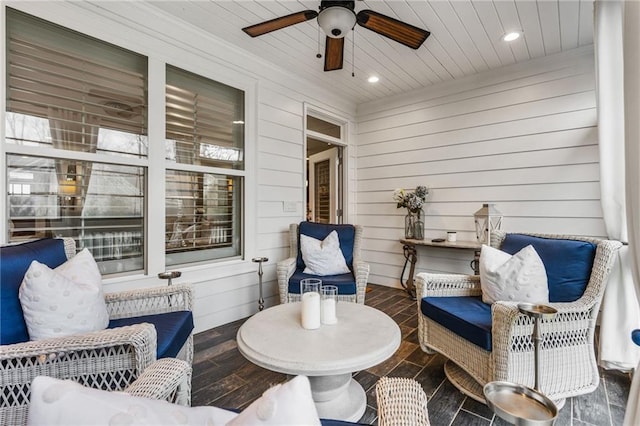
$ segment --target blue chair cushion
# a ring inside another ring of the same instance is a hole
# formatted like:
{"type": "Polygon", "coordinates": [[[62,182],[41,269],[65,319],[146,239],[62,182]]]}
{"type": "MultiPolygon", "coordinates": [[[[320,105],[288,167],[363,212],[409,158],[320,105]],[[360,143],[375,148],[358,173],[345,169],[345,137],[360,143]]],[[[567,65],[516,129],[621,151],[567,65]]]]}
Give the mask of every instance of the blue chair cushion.
{"type": "Polygon", "coordinates": [[[572,240],[543,238],[519,234],[507,234],[503,242],[501,249],[506,252],[513,255],[526,246],[532,245],[543,261],[547,274],[550,302],[572,302],[578,300],[583,294],[590,278],[597,246],[589,242],[572,240]]]}
{"type": "Polygon", "coordinates": [[[303,269],[297,269],[289,280],[288,291],[289,293],[298,294],[300,293],[300,281],[305,278],[316,278],[321,279],[323,285],[334,285],[338,287],[338,295],[352,295],[357,293],[355,277],[351,272],[343,274],[327,276],[320,276],[302,273],[303,269]]]}
{"type": "Polygon", "coordinates": [[[125,326],[143,323],[150,323],[155,326],[157,334],[157,358],[176,357],[182,347],[187,340],[194,327],[192,311],[177,311],[166,313],[110,320],[108,327],[110,329],[125,326]]]}
{"type": "Polygon", "coordinates": [[[34,259],[53,269],[65,262],[67,259],[64,248],[64,243],[62,239],[41,239],[20,244],[5,246],[0,248],[0,345],[14,344],[29,341],[29,336],[18,294],[19,289],[25,274],[34,259]]]}
{"type": "MultiPolygon", "coordinates": [[[[311,222],[301,222],[299,225],[299,234],[305,235],[320,240],[324,240],[334,229],[337,232],[341,250],[345,258],[346,263],[350,270],[353,270],[353,253],[355,238],[355,226],[347,224],[323,224],[311,222]]],[[[305,266],[300,250],[298,249],[297,262],[297,269],[304,270],[305,266]]],[[[298,248],[300,247],[300,238],[298,234],[298,248]]]]}
{"type": "Polygon", "coordinates": [[[491,305],[483,303],[480,296],[469,296],[467,297],[426,297],[421,300],[421,312],[426,316],[444,327],[480,347],[488,351],[492,351],[492,335],[491,330],[492,326],[491,305]]]}

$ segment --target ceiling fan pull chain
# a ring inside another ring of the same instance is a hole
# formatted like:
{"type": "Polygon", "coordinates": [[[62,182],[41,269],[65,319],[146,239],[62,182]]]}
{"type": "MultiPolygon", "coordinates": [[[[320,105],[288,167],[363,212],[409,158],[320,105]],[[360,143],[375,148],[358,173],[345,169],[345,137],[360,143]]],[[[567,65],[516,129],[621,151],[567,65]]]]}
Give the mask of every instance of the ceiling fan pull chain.
{"type": "Polygon", "coordinates": [[[355,31],[351,31],[352,35],[352,77],[355,77],[355,31]]]}
{"type": "Polygon", "coordinates": [[[318,58],[322,58],[321,49],[321,27],[318,26],[318,30],[317,35],[318,33],[317,41],[318,39],[317,48],[317,52],[316,57],[318,58]]]}

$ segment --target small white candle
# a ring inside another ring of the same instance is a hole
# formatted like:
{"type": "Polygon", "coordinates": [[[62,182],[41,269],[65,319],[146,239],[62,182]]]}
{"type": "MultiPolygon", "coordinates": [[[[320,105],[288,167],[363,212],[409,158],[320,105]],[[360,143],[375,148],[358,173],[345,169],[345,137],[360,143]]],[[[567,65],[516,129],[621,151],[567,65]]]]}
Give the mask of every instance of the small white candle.
{"type": "Polygon", "coordinates": [[[320,295],[316,292],[307,292],[302,295],[301,319],[302,327],[306,329],[315,329],[319,328],[321,323],[320,318],[320,295]]]}
{"type": "Polygon", "coordinates": [[[322,300],[322,324],[337,324],[336,307],[336,300],[332,298],[327,298],[322,300]]]}

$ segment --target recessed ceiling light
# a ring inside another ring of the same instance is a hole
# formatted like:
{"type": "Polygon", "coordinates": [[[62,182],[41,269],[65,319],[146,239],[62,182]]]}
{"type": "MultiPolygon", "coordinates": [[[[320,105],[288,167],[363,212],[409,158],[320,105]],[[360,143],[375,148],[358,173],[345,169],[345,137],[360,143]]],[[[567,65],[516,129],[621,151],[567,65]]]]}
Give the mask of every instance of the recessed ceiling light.
{"type": "Polygon", "coordinates": [[[517,39],[521,36],[521,32],[517,31],[513,31],[508,33],[503,36],[503,40],[507,42],[509,42],[513,41],[517,39]]]}
{"type": "Polygon", "coordinates": [[[375,83],[379,81],[379,77],[374,75],[373,75],[369,77],[367,81],[370,83],[375,83]]]}

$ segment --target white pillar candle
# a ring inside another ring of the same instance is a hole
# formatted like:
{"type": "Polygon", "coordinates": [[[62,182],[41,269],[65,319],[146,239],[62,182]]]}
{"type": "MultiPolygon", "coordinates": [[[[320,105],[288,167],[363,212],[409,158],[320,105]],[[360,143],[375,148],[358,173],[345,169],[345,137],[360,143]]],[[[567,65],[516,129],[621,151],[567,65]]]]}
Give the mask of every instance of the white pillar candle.
{"type": "Polygon", "coordinates": [[[333,298],[327,298],[322,300],[322,324],[337,324],[336,307],[336,300],[333,298]]]}
{"type": "Polygon", "coordinates": [[[302,294],[301,321],[303,329],[315,329],[319,328],[321,323],[320,316],[320,294],[316,292],[307,292],[302,294]]]}

